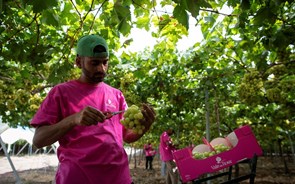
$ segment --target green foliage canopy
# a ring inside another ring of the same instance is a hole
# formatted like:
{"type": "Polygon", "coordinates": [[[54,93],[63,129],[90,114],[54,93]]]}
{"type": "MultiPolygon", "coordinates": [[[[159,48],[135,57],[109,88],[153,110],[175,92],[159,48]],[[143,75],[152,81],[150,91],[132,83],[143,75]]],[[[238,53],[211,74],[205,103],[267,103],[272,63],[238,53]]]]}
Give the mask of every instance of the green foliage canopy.
{"type": "Polygon", "coordinates": [[[49,90],[57,83],[76,78],[79,74],[78,68],[74,67],[75,53],[74,47],[78,38],[84,34],[97,33],[107,38],[111,51],[111,65],[107,82],[123,91],[129,104],[151,103],[157,111],[157,121],[150,132],[139,142],[138,146],[148,139],[157,140],[162,131],[168,127],[174,127],[177,131],[177,139],[183,147],[193,142],[197,144],[205,133],[205,115],[207,111],[206,106],[205,92],[209,93],[210,118],[212,137],[223,136],[242,124],[251,124],[258,138],[264,147],[268,145],[267,140],[273,140],[280,136],[287,137],[287,134],[294,134],[295,85],[294,64],[295,3],[291,0],[262,0],[258,1],[246,0],[213,1],[209,0],[161,0],[157,1],[137,0],[98,1],[90,0],[30,1],[14,0],[0,2],[0,33],[0,92],[1,96],[0,113],[3,121],[13,126],[29,126],[29,122],[49,90]],[[150,31],[157,43],[152,49],[147,48],[141,52],[135,53],[124,50],[120,41],[122,37],[132,36],[132,27],[150,31]],[[200,26],[204,40],[183,52],[179,51],[176,46],[181,38],[188,35],[191,26],[200,26]],[[171,12],[161,11],[159,7],[172,7],[171,12]],[[226,6],[231,10],[228,14],[222,13],[221,9],[226,6]],[[190,18],[197,21],[197,25],[189,25],[190,18]],[[151,27],[158,28],[152,31],[151,27]]]}

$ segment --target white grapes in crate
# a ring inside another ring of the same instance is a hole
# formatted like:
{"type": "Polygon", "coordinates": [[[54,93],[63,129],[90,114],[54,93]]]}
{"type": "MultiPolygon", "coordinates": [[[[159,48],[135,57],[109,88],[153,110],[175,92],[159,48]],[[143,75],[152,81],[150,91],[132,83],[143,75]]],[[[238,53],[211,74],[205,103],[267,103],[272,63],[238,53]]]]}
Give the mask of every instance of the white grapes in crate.
{"type": "Polygon", "coordinates": [[[207,144],[200,144],[195,147],[194,148],[192,151],[193,157],[196,159],[204,159],[208,157],[212,156],[216,154],[230,150],[232,146],[230,142],[230,141],[225,138],[221,137],[218,137],[214,139],[209,143],[207,144]]]}
{"type": "Polygon", "coordinates": [[[204,144],[200,144],[196,146],[195,146],[192,151],[193,157],[196,159],[203,159],[214,155],[215,154],[212,150],[209,145],[204,144]]]}
{"type": "Polygon", "coordinates": [[[232,147],[231,143],[225,138],[220,137],[213,139],[210,143],[211,147],[212,146],[216,153],[220,153],[226,151],[227,151],[232,147]]]}

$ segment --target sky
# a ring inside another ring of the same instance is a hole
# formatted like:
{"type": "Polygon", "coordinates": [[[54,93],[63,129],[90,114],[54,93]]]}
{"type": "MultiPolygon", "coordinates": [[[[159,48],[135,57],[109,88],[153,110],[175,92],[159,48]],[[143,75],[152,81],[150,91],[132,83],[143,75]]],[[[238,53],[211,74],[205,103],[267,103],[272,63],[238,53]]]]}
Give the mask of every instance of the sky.
{"type": "MultiPolygon", "coordinates": [[[[143,51],[146,47],[150,47],[151,48],[156,44],[156,40],[155,38],[151,36],[151,32],[149,32],[143,29],[132,28],[130,36],[126,38],[122,38],[122,43],[126,40],[132,38],[133,40],[130,44],[126,49],[132,52],[138,52],[143,51]]],[[[188,32],[189,32],[188,36],[183,36],[183,38],[178,41],[177,48],[180,51],[185,51],[191,47],[196,43],[200,42],[203,40],[203,36],[201,32],[201,27],[198,25],[196,25],[196,19],[191,16],[189,18],[189,28],[188,32]]],[[[158,17],[162,14],[167,13],[172,15],[173,10],[172,6],[167,6],[163,7],[157,6],[159,7],[156,7],[158,17]]],[[[225,6],[219,11],[223,13],[230,14],[232,10],[226,6],[225,6]]],[[[219,21],[222,21],[223,17],[224,16],[219,16],[219,21]]],[[[155,28],[150,28],[153,29],[157,29],[155,28]]]]}
{"type": "MultiPolygon", "coordinates": [[[[148,47],[152,48],[156,43],[156,39],[155,38],[151,36],[151,33],[146,31],[146,30],[134,28],[131,31],[131,36],[130,34],[129,38],[133,38],[133,40],[127,49],[133,52],[143,51],[145,49],[144,48],[148,47]]],[[[188,36],[184,36],[181,40],[179,40],[177,47],[179,51],[184,51],[191,47],[197,42],[198,42],[202,41],[203,37],[201,33],[200,26],[195,26],[196,20],[192,18],[190,18],[189,23],[190,28],[189,29],[189,34],[188,36]]]]}
{"type": "MultiPolygon", "coordinates": [[[[126,40],[126,39],[133,38],[133,40],[130,44],[125,50],[129,50],[133,52],[137,52],[142,51],[147,47],[148,47],[152,48],[156,43],[156,38],[152,37],[150,30],[149,32],[143,29],[133,28],[132,27],[131,34],[126,38],[122,38],[126,40]],[[144,42],[143,40],[144,37],[144,42]]],[[[188,36],[184,36],[178,43],[178,44],[177,48],[181,51],[183,51],[194,45],[196,42],[200,42],[203,38],[201,33],[200,26],[195,26],[196,22],[194,18],[190,16],[189,19],[189,34],[188,36]]],[[[163,14],[170,14],[172,15],[173,10],[172,6],[168,6],[162,7],[158,6],[155,8],[157,11],[157,15],[160,16],[163,14]]],[[[156,28],[151,27],[152,31],[158,29],[156,28]]]]}

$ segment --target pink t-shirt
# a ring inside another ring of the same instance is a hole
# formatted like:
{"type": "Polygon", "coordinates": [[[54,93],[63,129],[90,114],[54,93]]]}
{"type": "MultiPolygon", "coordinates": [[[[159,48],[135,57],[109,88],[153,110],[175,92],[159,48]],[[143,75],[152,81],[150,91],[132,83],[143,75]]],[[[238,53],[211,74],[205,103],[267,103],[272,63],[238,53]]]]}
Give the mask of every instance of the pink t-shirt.
{"type": "Polygon", "coordinates": [[[175,151],[175,148],[171,146],[168,146],[167,142],[172,140],[171,139],[169,135],[168,135],[166,131],[162,133],[160,137],[160,144],[159,149],[162,162],[163,161],[169,161],[173,160],[173,156],[172,152],[175,151]]]}
{"type": "Polygon", "coordinates": [[[145,146],[144,144],[145,155],[148,156],[153,156],[157,153],[156,152],[152,147],[152,145],[146,144],[145,146]]]}
{"type": "MultiPolygon", "coordinates": [[[[129,169],[128,158],[123,146],[123,126],[119,123],[122,117],[122,113],[95,125],[89,126],[76,126],[63,137],[59,141],[59,147],[57,153],[58,158],[60,163],[56,175],[56,184],[79,184],[83,183],[92,184],[130,184],[132,181],[129,169]]],[[[64,118],[77,112],[87,106],[91,106],[103,111],[115,111],[127,109],[127,105],[123,94],[118,90],[104,83],[97,85],[91,85],[74,81],[70,81],[56,86],[51,90],[32,120],[31,125],[35,127],[41,125],[56,124],[64,118]]]]}

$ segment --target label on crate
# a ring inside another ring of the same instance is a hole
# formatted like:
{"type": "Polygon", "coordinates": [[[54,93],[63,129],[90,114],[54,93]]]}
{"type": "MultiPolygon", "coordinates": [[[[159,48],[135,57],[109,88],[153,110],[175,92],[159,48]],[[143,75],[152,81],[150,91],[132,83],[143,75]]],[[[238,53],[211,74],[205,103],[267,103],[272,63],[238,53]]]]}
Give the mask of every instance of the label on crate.
{"type": "Polygon", "coordinates": [[[216,160],[216,164],[215,165],[211,165],[211,167],[213,170],[217,170],[221,168],[223,168],[229,166],[233,164],[233,161],[232,160],[222,159],[221,157],[217,156],[215,160],[216,160]]]}

